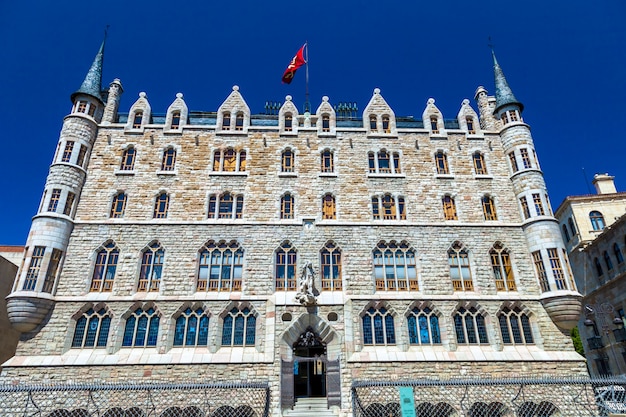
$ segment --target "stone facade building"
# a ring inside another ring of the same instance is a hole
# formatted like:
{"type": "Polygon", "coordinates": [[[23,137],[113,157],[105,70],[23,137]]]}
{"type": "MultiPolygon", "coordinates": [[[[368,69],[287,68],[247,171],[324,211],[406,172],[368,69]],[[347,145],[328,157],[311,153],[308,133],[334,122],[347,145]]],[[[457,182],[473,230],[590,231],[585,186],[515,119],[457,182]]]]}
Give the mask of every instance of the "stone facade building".
{"type": "Polygon", "coordinates": [[[522,120],[523,105],[515,98],[494,56],[495,97],[479,86],[475,95],[478,113],[464,99],[455,119],[445,119],[432,98],[428,100],[421,119],[396,116],[377,88],[359,119],[344,116],[325,96],[315,113],[300,113],[289,95],[276,115],[253,114],[236,85],[216,112],[190,112],[180,92],[163,116],[154,113],[143,91],[126,114],[117,112],[123,87],[117,78],[104,93],[101,88],[102,47],[80,89],[71,96],[73,107],[65,119],[37,214],[34,218],[16,283],[8,299],[9,318],[22,337],[15,356],[3,365],[3,381],[43,382],[58,381],[266,381],[271,385],[271,415],[280,415],[302,397],[323,397],[338,415],[348,415],[351,408],[350,387],[354,380],[473,377],[586,376],[585,360],[574,351],[569,332],[580,316],[580,298],[571,273],[558,223],[553,215],[529,126],[522,120]]]}
{"type": "Polygon", "coordinates": [[[626,192],[617,192],[612,176],[605,174],[595,174],[593,182],[597,193],[592,195],[568,196],[557,209],[556,214],[570,258],[577,286],[583,295],[584,310],[579,323],[579,329],[585,350],[591,376],[626,375],[626,331],[624,327],[626,304],[626,263],[624,259],[626,252],[626,192]]]}

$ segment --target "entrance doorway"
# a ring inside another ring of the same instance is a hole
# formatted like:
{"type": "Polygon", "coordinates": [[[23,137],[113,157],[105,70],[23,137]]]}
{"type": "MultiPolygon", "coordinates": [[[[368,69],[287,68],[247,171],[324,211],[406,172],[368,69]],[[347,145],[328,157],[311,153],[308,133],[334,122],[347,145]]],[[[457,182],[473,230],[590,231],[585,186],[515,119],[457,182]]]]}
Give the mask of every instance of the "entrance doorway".
{"type": "Polygon", "coordinates": [[[310,326],[300,336],[293,346],[293,351],[294,361],[293,365],[294,379],[294,394],[296,398],[305,397],[326,397],[326,346],[310,326]]]}

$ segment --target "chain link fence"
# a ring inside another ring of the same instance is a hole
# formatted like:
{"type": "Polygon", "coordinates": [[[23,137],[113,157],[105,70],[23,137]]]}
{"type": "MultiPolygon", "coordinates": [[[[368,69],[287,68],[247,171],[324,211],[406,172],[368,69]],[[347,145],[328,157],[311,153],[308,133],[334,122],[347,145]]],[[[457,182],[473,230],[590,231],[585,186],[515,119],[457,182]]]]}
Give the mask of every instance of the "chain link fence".
{"type": "Polygon", "coordinates": [[[417,417],[585,417],[607,416],[613,414],[626,413],[626,378],[587,379],[553,379],[545,378],[529,379],[470,379],[395,381],[391,382],[355,382],[352,386],[352,396],[354,417],[401,417],[401,406],[414,408],[417,417]],[[410,396],[400,394],[400,387],[412,387],[412,403],[410,396]]]}
{"type": "Polygon", "coordinates": [[[270,390],[267,384],[236,383],[230,384],[156,384],[100,384],[78,385],[0,385],[0,416],[41,417],[269,417],[270,390]]]}

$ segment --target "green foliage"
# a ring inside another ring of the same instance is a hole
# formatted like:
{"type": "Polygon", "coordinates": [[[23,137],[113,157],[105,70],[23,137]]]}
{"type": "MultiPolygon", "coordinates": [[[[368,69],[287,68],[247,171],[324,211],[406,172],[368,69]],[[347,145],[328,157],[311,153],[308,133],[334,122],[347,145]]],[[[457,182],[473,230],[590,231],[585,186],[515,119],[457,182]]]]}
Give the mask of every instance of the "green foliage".
{"type": "Polygon", "coordinates": [[[585,354],[583,346],[578,329],[578,327],[574,327],[571,331],[570,333],[573,343],[576,352],[583,356],[585,355],[585,354]]]}

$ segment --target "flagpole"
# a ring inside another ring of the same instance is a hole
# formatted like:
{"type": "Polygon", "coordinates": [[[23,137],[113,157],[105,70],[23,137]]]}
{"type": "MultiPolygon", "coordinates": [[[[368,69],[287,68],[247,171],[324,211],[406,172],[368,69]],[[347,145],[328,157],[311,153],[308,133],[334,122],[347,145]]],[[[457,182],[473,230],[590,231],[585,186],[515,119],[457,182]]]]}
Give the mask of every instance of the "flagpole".
{"type": "Polygon", "coordinates": [[[309,61],[308,54],[308,41],[306,41],[305,44],[305,50],[306,54],[305,63],[306,66],[305,71],[305,106],[304,111],[310,113],[309,91],[309,74],[308,59],[309,61]]]}

